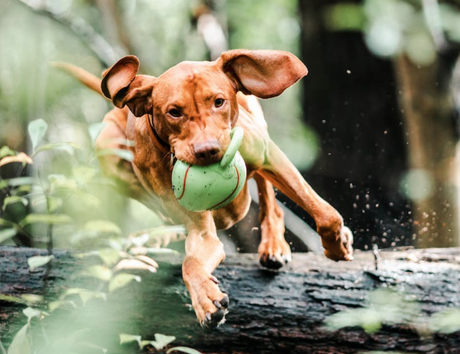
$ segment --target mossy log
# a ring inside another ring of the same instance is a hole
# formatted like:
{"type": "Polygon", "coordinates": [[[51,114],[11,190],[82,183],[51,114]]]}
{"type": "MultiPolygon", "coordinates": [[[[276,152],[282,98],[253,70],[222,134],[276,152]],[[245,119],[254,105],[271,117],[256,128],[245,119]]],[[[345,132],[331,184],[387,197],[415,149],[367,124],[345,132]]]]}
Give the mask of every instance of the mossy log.
{"type": "MultiPolygon", "coordinates": [[[[156,274],[143,274],[141,283],[135,282],[108,295],[107,301],[91,300],[78,311],[57,310],[43,321],[43,328],[34,335],[37,341],[49,341],[54,332],[62,336],[70,336],[81,328],[89,329],[79,337],[82,343],[93,343],[108,349],[110,353],[163,352],[175,345],[192,347],[204,353],[353,353],[379,350],[418,353],[460,353],[460,333],[443,334],[437,333],[420,334],[410,323],[385,324],[377,333],[369,334],[359,327],[347,327],[334,332],[325,328],[324,320],[336,312],[365,306],[368,295],[377,288],[388,287],[403,293],[419,304],[422,318],[447,309],[460,308],[460,249],[441,249],[409,250],[370,252],[357,252],[354,262],[333,262],[320,255],[310,253],[293,255],[293,262],[280,272],[266,271],[258,265],[257,256],[252,254],[231,254],[215,273],[230,296],[230,310],[225,324],[213,331],[203,330],[197,323],[181,276],[180,257],[156,257],[160,266],[156,274]],[[148,346],[142,351],[131,345],[119,345],[119,333],[139,334],[144,339],[154,339],[154,333],[177,336],[175,342],[159,352],[148,346]]],[[[27,258],[33,255],[44,255],[44,250],[4,247],[0,249],[0,293],[11,295],[31,294],[46,295],[46,299],[55,299],[69,287],[97,287],[100,283],[78,275],[84,263],[67,251],[56,251],[50,269],[40,268],[32,272],[28,269],[27,258]]],[[[27,321],[22,312],[24,305],[2,301],[0,311],[0,330],[3,346],[7,348],[15,334],[27,321]]],[[[77,353],[90,353],[94,352],[72,349],[77,353]]]]}

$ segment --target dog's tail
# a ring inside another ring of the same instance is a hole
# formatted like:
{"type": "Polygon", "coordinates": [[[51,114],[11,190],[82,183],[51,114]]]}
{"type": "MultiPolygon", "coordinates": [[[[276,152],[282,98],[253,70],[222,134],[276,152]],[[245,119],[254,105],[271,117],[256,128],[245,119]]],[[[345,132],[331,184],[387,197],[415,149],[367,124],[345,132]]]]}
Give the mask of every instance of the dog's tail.
{"type": "Polygon", "coordinates": [[[83,84],[92,90],[98,93],[104,97],[101,88],[101,79],[94,75],[81,68],[68,63],[60,62],[52,62],[51,65],[64,71],[68,73],[77,79],[83,84]]]}

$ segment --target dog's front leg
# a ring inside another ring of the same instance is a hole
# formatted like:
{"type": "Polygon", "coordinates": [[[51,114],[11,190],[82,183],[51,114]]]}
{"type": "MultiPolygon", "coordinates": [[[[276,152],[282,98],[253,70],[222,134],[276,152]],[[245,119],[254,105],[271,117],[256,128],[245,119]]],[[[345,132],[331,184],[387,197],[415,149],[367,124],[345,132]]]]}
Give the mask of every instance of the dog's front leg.
{"type": "Polygon", "coordinates": [[[353,237],[351,231],[343,225],[343,220],[340,214],[328,203],[319,196],[304,179],[300,173],[279,148],[270,140],[264,164],[258,173],[271,182],[276,187],[311,215],[314,219],[324,247],[326,256],[334,260],[352,260],[352,250],[353,237]]]}
{"type": "Polygon", "coordinates": [[[216,267],[224,260],[225,256],[223,245],[217,236],[215,224],[211,212],[205,212],[201,213],[193,213],[191,218],[186,222],[186,227],[188,231],[188,235],[186,241],[186,256],[182,266],[183,274],[183,278],[191,296],[192,304],[200,324],[206,328],[213,328],[223,323],[229,302],[228,296],[219,290],[219,282],[212,274],[216,267]]]}

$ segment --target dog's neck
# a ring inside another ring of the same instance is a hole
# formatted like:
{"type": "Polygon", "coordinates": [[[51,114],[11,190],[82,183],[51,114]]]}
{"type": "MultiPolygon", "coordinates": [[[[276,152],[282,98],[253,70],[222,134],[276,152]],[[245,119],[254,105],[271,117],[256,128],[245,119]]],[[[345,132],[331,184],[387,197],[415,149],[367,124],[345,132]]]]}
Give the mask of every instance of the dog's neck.
{"type": "Polygon", "coordinates": [[[169,144],[162,139],[161,138],[156,131],[156,130],[153,123],[153,116],[148,114],[147,116],[146,114],[146,118],[150,127],[151,136],[155,146],[162,153],[166,154],[170,153],[171,148],[169,144]]]}

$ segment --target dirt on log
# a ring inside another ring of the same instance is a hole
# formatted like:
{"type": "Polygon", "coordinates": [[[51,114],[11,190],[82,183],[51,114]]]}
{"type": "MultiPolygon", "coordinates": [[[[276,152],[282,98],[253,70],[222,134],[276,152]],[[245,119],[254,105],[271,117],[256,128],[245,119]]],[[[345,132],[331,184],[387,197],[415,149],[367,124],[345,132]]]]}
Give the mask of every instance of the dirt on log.
{"type": "MultiPolygon", "coordinates": [[[[89,300],[76,317],[75,311],[59,310],[43,321],[44,329],[37,332],[37,341],[49,340],[52,332],[67,336],[82,328],[88,329],[79,337],[83,343],[91,342],[108,349],[109,353],[164,352],[173,346],[181,345],[194,348],[204,353],[353,353],[379,350],[418,353],[460,353],[460,333],[445,334],[433,333],[422,335],[409,324],[384,325],[378,332],[370,335],[358,327],[349,327],[332,332],[325,328],[323,320],[336,312],[365,306],[369,293],[378,288],[387,287],[399,291],[418,303],[422,314],[427,316],[449,308],[460,308],[460,249],[441,249],[381,251],[377,254],[370,252],[357,252],[354,262],[333,262],[320,255],[311,254],[293,254],[293,262],[284,270],[277,272],[266,271],[259,266],[255,254],[231,254],[214,274],[221,282],[221,287],[230,295],[230,310],[225,324],[214,331],[203,330],[197,323],[181,276],[180,257],[156,258],[160,266],[156,274],[142,274],[142,282],[133,284],[109,294],[107,302],[99,299],[89,300]],[[177,336],[175,342],[159,352],[148,346],[143,352],[132,345],[119,345],[119,333],[139,334],[144,339],[153,339],[155,333],[177,336]]],[[[34,255],[44,255],[46,251],[34,249],[2,247],[0,251],[0,294],[14,295],[29,294],[45,295],[48,300],[56,299],[69,287],[98,287],[99,283],[77,274],[83,269],[83,262],[66,251],[55,251],[55,257],[49,270],[41,268],[31,272],[27,264],[27,258],[34,255]]],[[[7,349],[14,335],[27,321],[22,312],[26,305],[0,301],[0,338],[7,349]]]]}

